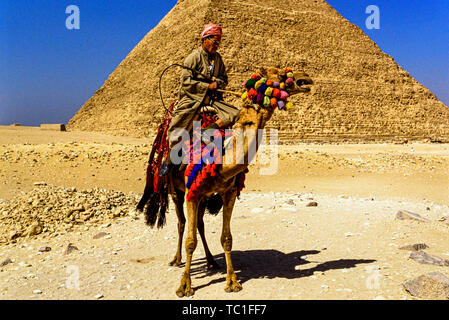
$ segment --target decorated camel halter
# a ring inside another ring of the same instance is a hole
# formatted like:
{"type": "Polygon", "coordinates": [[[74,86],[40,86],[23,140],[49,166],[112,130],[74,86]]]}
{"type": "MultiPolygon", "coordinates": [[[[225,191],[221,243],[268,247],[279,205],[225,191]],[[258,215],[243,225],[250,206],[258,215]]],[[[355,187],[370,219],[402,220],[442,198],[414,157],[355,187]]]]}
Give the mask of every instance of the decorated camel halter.
{"type": "Polygon", "coordinates": [[[247,91],[241,95],[241,101],[251,100],[253,103],[265,108],[271,107],[273,108],[277,107],[281,110],[290,110],[294,105],[286,100],[289,96],[286,89],[294,84],[293,69],[287,68],[281,82],[275,82],[264,78],[257,74],[253,74],[250,79],[244,82],[243,86],[247,91]]]}

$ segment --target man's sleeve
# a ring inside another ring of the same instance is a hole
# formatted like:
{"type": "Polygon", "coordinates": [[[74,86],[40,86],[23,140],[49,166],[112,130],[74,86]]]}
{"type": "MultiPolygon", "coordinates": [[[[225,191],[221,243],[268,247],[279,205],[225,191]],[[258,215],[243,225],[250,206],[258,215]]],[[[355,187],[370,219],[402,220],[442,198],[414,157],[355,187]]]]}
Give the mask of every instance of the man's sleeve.
{"type": "MultiPolygon", "coordinates": [[[[187,94],[198,95],[204,95],[208,89],[209,83],[201,81],[195,79],[192,71],[188,69],[183,69],[181,77],[182,88],[187,94]]],[[[191,69],[196,70],[197,65],[200,61],[198,57],[193,53],[186,58],[183,65],[191,69]]]]}
{"type": "Polygon", "coordinates": [[[221,89],[225,89],[228,83],[228,78],[226,68],[220,56],[219,61],[220,67],[218,76],[217,76],[216,80],[219,88],[221,89]]]}

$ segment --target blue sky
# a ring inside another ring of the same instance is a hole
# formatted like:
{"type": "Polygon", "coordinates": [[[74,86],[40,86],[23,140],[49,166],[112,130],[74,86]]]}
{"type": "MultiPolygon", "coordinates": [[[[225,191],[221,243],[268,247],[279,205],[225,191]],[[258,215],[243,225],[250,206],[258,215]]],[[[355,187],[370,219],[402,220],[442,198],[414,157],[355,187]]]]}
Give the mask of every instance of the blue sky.
{"type": "MultiPolygon", "coordinates": [[[[25,125],[38,125],[42,123],[66,123],[106,80],[108,76],[135,46],[168,12],[176,4],[176,0],[153,1],[83,0],[0,0],[0,124],[19,122],[25,125]],[[66,7],[73,4],[80,8],[80,30],[70,30],[66,29],[66,7]]],[[[330,4],[346,18],[357,25],[387,53],[414,77],[430,89],[442,101],[449,106],[449,0],[327,0],[330,4]],[[368,30],[365,24],[367,16],[365,10],[368,5],[377,5],[380,10],[380,29],[368,30]]]]}

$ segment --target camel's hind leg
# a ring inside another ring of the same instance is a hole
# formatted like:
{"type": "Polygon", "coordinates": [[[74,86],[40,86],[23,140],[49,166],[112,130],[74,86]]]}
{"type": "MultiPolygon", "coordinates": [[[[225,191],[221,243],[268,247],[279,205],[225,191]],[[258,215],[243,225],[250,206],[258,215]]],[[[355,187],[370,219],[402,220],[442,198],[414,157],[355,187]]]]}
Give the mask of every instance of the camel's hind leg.
{"type": "Polygon", "coordinates": [[[186,240],[185,244],[186,254],[187,255],[186,259],[185,268],[183,276],[181,280],[180,286],[176,292],[179,297],[187,296],[191,296],[195,293],[191,286],[191,279],[190,272],[191,264],[193,253],[196,248],[197,244],[197,234],[196,236],[198,217],[198,213],[199,201],[187,201],[187,213],[188,231],[186,240]]]}
{"type": "Polygon", "coordinates": [[[180,266],[182,257],[181,251],[183,235],[185,227],[186,218],[185,217],[183,208],[184,202],[184,192],[180,191],[181,190],[176,190],[174,195],[172,197],[173,201],[175,205],[175,209],[178,219],[178,241],[177,250],[175,256],[169,264],[170,265],[180,266]]]}
{"type": "Polygon", "coordinates": [[[225,253],[226,262],[227,266],[227,273],[225,291],[228,292],[237,292],[242,290],[242,286],[237,280],[235,272],[233,267],[231,258],[232,242],[232,237],[230,228],[230,224],[232,213],[233,208],[235,203],[237,192],[236,188],[232,188],[232,189],[226,192],[222,195],[223,201],[223,223],[221,239],[221,243],[225,253]]]}
{"type": "Polygon", "coordinates": [[[205,213],[206,205],[206,201],[203,201],[199,207],[198,212],[198,231],[200,235],[203,245],[206,256],[207,264],[207,268],[210,269],[216,269],[220,266],[216,263],[208,247],[205,236],[205,231],[203,218],[205,213]]]}

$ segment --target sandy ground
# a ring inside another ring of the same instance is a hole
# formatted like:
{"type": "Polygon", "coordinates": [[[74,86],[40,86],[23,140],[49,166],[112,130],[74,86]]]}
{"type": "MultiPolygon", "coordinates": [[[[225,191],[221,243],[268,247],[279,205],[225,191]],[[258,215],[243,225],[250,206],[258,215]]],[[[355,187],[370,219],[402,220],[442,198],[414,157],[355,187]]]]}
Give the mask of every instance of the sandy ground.
{"type": "MultiPolygon", "coordinates": [[[[408,244],[425,243],[429,246],[426,252],[449,260],[448,234],[449,227],[443,219],[449,215],[449,144],[304,144],[280,146],[278,167],[275,175],[259,175],[260,164],[251,165],[245,188],[236,204],[231,225],[233,237],[233,263],[243,287],[241,292],[229,294],[224,291],[226,272],[223,251],[220,244],[221,216],[205,216],[206,234],[210,248],[221,268],[216,273],[205,270],[204,251],[200,241],[193,257],[192,281],[195,292],[193,299],[415,299],[403,289],[401,282],[431,271],[439,271],[449,275],[448,267],[422,265],[409,258],[410,252],[398,248],[408,244]],[[394,219],[398,210],[407,210],[428,218],[431,223],[394,219]],[[306,207],[310,201],[318,202],[316,207],[306,207]]],[[[172,205],[163,230],[151,229],[144,224],[142,217],[129,215],[112,220],[78,226],[55,237],[45,233],[0,246],[0,263],[9,258],[12,262],[0,268],[0,299],[178,299],[175,294],[184,268],[167,266],[175,253],[177,238],[176,216],[172,205]],[[69,254],[63,253],[70,242],[79,249],[69,254]],[[97,240],[92,237],[101,231],[108,235],[97,240]],[[52,251],[38,252],[44,246],[50,247],[52,251]]],[[[136,194],[143,192],[146,163],[153,140],[118,137],[80,132],[52,132],[31,128],[11,129],[0,126],[0,201],[13,199],[24,192],[31,192],[37,182],[68,188],[86,189],[96,187],[136,194]]]]}

